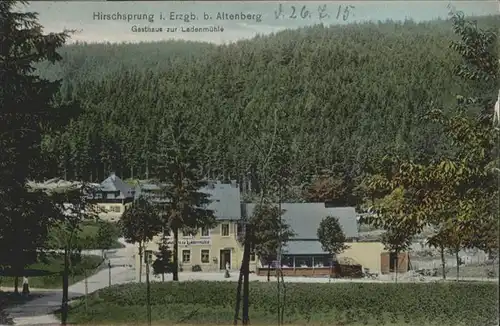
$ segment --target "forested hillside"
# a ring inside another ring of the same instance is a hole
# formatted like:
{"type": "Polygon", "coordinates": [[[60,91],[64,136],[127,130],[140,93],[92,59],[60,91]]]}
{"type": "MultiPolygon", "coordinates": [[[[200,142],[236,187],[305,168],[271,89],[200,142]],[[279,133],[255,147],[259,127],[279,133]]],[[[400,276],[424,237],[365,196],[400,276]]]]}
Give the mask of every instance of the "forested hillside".
{"type": "MultiPolygon", "coordinates": [[[[438,129],[420,120],[420,115],[432,106],[453,109],[456,93],[466,95],[471,91],[453,74],[459,58],[449,47],[454,35],[449,21],[439,21],[419,24],[410,21],[402,23],[390,22],[329,27],[317,26],[283,32],[223,46],[216,46],[200,43],[170,42],[114,45],[110,44],[73,45],[62,49],[63,62],[54,67],[42,64],[39,69],[42,76],[64,79],[57,101],[84,110],[84,114],[64,133],[46,138],[44,143],[49,159],[55,162],[49,175],[69,178],[80,177],[91,180],[102,180],[111,169],[123,177],[154,177],[156,150],[162,146],[159,138],[165,126],[171,123],[174,112],[182,111],[184,117],[195,129],[205,163],[206,176],[220,179],[238,179],[253,178],[258,163],[257,144],[267,145],[274,130],[276,114],[278,135],[283,139],[290,139],[289,161],[295,185],[307,183],[311,175],[333,167],[351,180],[356,180],[387,152],[419,160],[431,159],[446,150],[446,142],[438,129]]],[[[481,27],[500,27],[499,16],[479,18],[478,23],[481,27]]]]}

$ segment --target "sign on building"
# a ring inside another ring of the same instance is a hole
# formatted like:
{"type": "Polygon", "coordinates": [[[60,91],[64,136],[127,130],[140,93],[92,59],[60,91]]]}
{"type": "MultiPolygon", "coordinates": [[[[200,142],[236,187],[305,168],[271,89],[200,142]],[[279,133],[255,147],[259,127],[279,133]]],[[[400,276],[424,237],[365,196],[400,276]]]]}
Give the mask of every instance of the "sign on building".
{"type": "MultiPolygon", "coordinates": [[[[211,245],[211,240],[209,239],[183,239],[178,241],[178,244],[183,246],[194,245],[211,245]]],[[[173,244],[173,240],[169,239],[166,243],[170,245],[173,244]]]]}

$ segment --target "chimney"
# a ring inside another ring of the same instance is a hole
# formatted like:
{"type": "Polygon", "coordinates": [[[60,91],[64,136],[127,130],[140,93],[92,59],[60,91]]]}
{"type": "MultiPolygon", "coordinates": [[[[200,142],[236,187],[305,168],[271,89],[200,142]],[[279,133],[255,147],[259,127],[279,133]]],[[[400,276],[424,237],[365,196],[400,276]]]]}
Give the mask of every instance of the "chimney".
{"type": "Polygon", "coordinates": [[[116,176],[115,172],[111,172],[110,175],[111,180],[115,181],[116,176]]]}
{"type": "Polygon", "coordinates": [[[233,188],[237,188],[238,187],[237,180],[231,180],[231,185],[233,188]]]}

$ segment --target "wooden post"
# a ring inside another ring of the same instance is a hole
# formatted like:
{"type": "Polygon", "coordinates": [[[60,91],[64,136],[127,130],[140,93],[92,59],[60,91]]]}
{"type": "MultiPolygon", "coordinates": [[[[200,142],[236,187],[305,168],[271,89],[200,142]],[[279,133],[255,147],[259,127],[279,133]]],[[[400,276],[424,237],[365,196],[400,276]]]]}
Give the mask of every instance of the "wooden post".
{"type": "Polygon", "coordinates": [[[333,269],[333,259],[334,258],[330,257],[329,264],[330,265],[329,268],[330,266],[329,271],[329,284],[331,281],[333,269]]]}
{"type": "Polygon", "coordinates": [[[150,293],[150,280],[149,276],[150,272],[149,263],[149,258],[147,254],[146,257],[146,277],[147,289],[146,287],[147,293],[147,315],[148,325],[150,326],[152,317],[151,316],[151,312],[150,293]]]}
{"type": "Polygon", "coordinates": [[[84,274],[85,280],[84,278],[85,290],[85,312],[88,313],[88,285],[87,272],[85,268],[84,270],[84,274]]]}
{"type": "Polygon", "coordinates": [[[109,287],[111,287],[111,263],[109,259],[108,261],[108,273],[109,287]]]}

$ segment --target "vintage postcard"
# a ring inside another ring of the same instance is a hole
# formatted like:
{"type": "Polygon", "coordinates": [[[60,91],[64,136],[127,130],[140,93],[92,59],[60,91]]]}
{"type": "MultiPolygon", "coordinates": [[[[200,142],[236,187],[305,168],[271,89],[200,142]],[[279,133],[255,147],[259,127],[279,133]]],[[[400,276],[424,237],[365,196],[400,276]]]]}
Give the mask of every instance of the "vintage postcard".
{"type": "Polygon", "coordinates": [[[333,325],[498,326],[498,219],[500,175],[500,112],[499,1],[21,1],[0,1],[0,324],[19,325],[333,325]]]}

